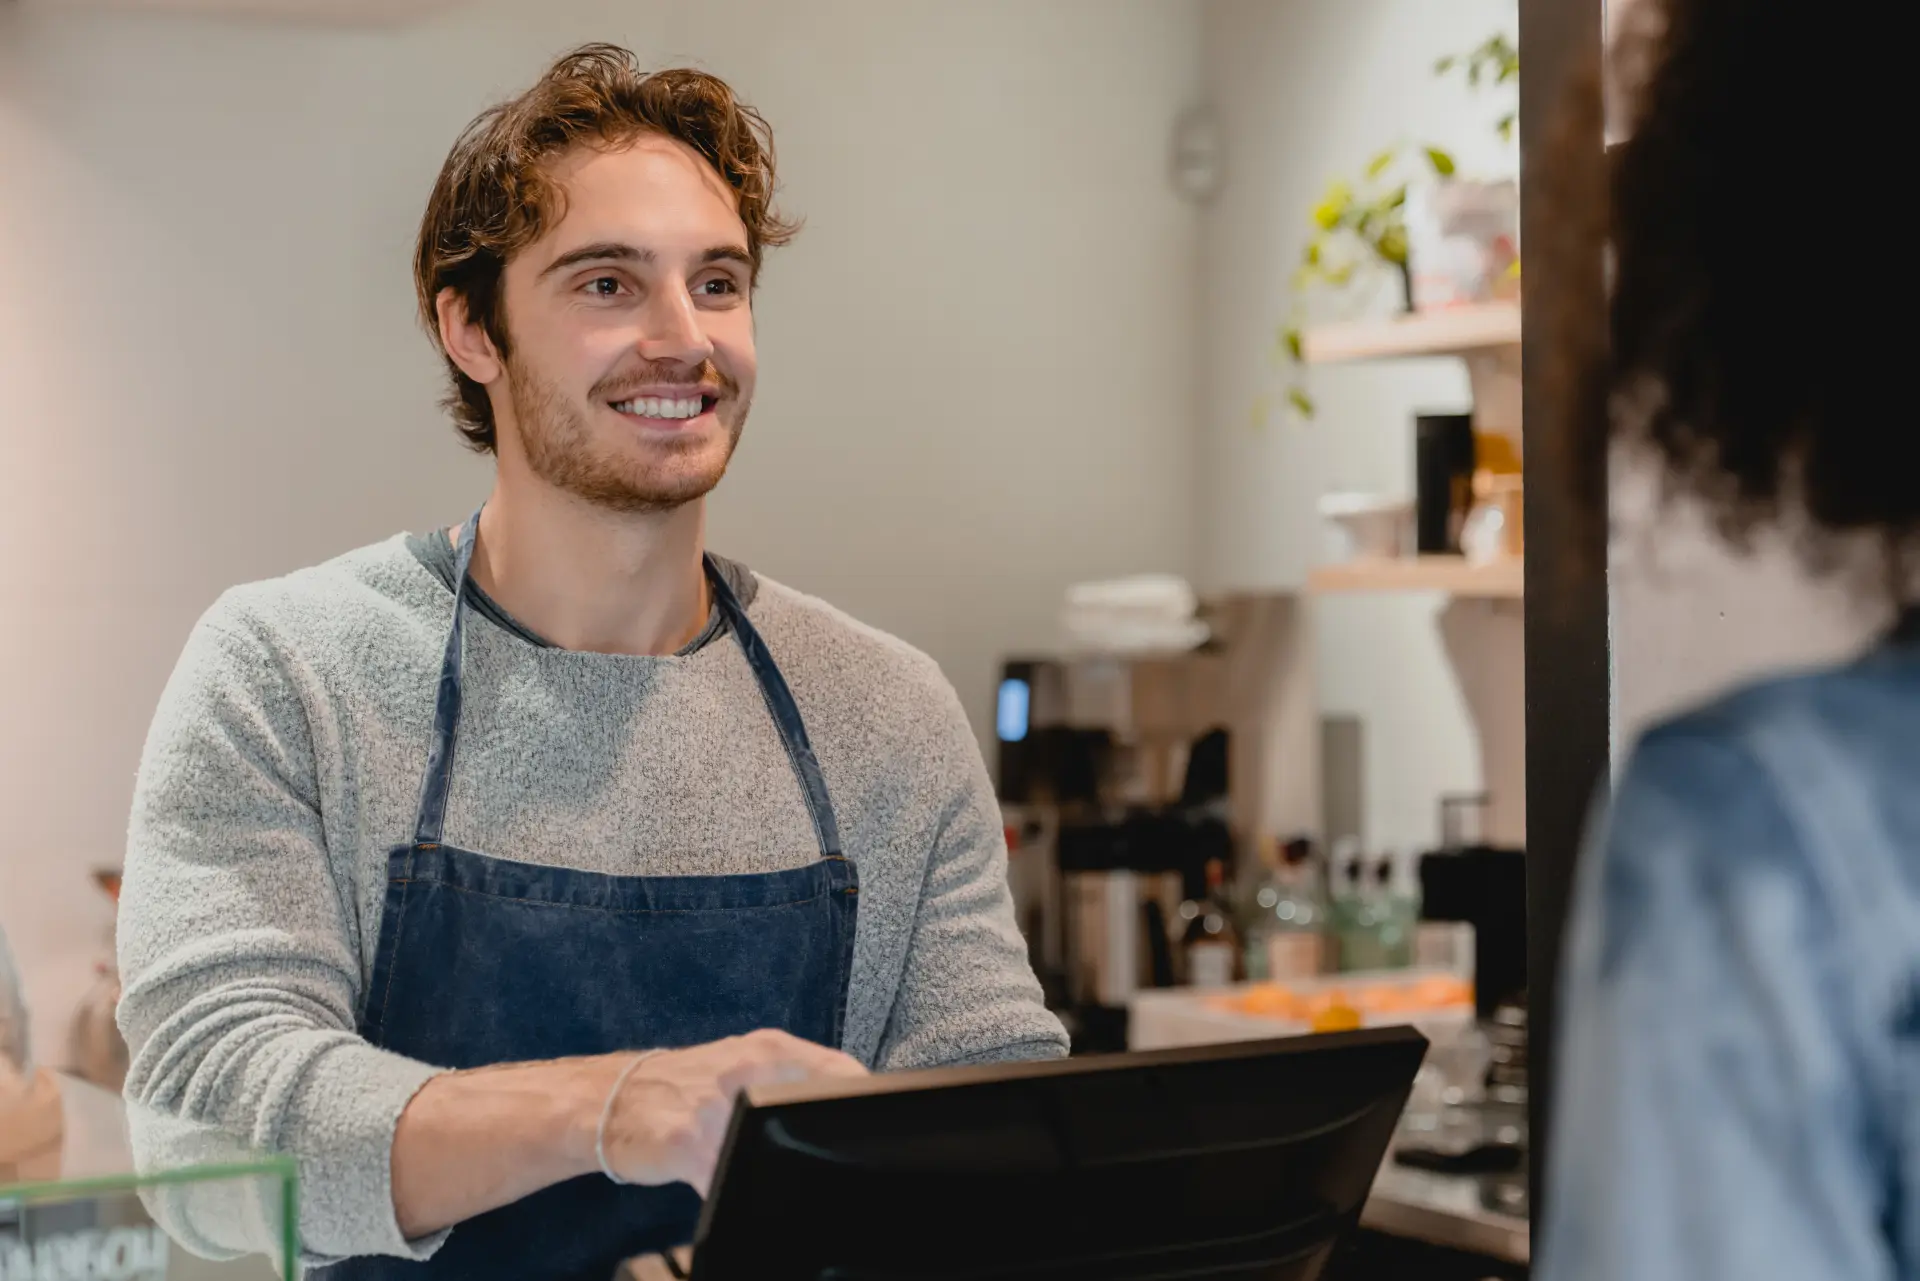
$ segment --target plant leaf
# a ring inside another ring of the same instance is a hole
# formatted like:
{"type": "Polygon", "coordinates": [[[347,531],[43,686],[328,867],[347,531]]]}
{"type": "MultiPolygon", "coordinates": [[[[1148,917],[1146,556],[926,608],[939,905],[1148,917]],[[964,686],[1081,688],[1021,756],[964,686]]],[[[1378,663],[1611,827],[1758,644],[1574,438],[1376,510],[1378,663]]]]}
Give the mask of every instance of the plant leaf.
{"type": "Polygon", "coordinates": [[[1434,65],[1434,74],[1442,76],[1448,73],[1457,62],[1457,56],[1449,55],[1438,59],[1434,65]]]}
{"type": "Polygon", "coordinates": [[[1440,177],[1449,177],[1454,175],[1457,169],[1456,162],[1450,153],[1438,147],[1428,145],[1424,149],[1427,159],[1434,170],[1440,177]]]}
{"type": "Polygon", "coordinates": [[[1402,183],[1391,193],[1385,203],[1385,208],[1392,210],[1398,210],[1404,207],[1408,193],[1408,188],[1406,184],[1402,183]]]}
{"type": "Polygon", "coordinates": [[[1298,362],[1303,361],[1303,336],[1300,329],[1296,326],[1289,326],[1282,331],[1282,343],[1287,353],[1293,361],[1298,362]]]}
{"type": "Polygon", "coordinates": [[[1390,147],[1382,151],[1371,160],[1365,170],[1366,177],[1370,179],[1379,177],[1392,163],[1397,153],[1397,148],[1390,147]]]}
{"type": "Polygon", "coordinates": [[[1495,127],[1498,134],[1503,141],[1512,141],[1517,118],[1517,112],[1508,112],[1498,120],[1495,127]]]}
{"type": "Polygon", "coordinates": [[[1404,227],[1395,226],[1387,229],[1382,233],[1375,249],[1381,258],[1396,265],[1404,264],[1407,260],[1408,246],[1404,227]]]}
{"type": "Polygon", "coordinates": [[[1315,414],[1315,408],[1314,403],[1304,390],[1298,387],[1288,389],[1287,397],[1288,403],[1299,416],[1305,419],[1311,419],[1315,414]]]}

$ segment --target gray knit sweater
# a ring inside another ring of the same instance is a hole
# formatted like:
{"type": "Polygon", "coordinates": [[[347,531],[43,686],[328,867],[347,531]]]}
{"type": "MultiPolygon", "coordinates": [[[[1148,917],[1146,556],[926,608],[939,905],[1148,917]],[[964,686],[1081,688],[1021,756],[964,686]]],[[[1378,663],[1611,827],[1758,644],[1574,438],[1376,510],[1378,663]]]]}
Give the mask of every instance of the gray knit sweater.
{"type": "MultiPolygon", "coordinates": [[[[436,1068],[371,1047],[355,1031],[381,923],[388,849],[408,839],[428,747],[434,690],[454,597],[400,537],[284,578],[228,591],[197,625],[160,702],[136,784],[118,928],[124,994],[118,1018],[134,1055],[127,1085],[139,1163],[157,1167],[237,1145],[293,1155],[301,1172],[301,1238],[307,1262],[372,1253],[422,1257],[438,1244],[403,1240],[391,1202],[389,1155],[398,1115],[436,1068]]],[[[1000,815],[974,739],[952,689],[927,657],[797,591],[760,579],[748,609],[792,687],[820,761],[862,889],[844,1049],[880,1070],[1065,1053],[1065,1033],[1043,1004],[1010,909],[1000,815]]],[[[475,612],[468,626],[465,709],[445,831],[448,842],[500,858],[625,875],[743,874],[784,869],[817,858],[817,845],[793,770],[739,646],[721,630],[679,656],[613,656],[542,647],[475,612]]],[[[168,1225],[202,1253],[251,1251],[267,1244],[254,1214],[197,1213],[181,1202],[168,1225]]]]}

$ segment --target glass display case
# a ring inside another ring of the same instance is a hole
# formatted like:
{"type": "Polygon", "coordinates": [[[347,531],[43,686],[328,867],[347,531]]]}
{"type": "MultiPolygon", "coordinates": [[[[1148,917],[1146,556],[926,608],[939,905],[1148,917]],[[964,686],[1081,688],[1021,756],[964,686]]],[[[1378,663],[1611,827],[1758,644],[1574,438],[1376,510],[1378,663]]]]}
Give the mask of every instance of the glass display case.
{"type": "Polygon", "coordinates": [[[111,1176],[0,1186],[0,1281],[265,1281],[295,1275],[297,1192],[292,1162],[265,1159],[235,1164],[216,1164],[142,1175],[111,1176]],[[250,1240],[268,1244],[268,1252],[237,1253],[224,1261],[199,1257],[175,1242],[164,1225],[211,1217],[248,1222],[250,1240]]]}

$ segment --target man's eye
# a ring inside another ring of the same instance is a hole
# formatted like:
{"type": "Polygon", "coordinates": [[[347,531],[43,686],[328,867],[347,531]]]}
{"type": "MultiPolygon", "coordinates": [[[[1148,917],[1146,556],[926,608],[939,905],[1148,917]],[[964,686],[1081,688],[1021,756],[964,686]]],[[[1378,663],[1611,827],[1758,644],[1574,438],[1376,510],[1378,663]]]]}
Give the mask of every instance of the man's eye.
{"type": "Polygon", "coordinates": [[[599,277],[590,281],[587,286],[588,291],[597,297],[614,297],[619,293],[621,286],[620,281],[613,277],[599,277]]]}
{"type": "Polygon", "coordinates": [[[716,277],[702,283],[698,292],[712,296],[723,296],[738,293],[738,287],[735,282],[728,278],[722,277],[716,277]]]}

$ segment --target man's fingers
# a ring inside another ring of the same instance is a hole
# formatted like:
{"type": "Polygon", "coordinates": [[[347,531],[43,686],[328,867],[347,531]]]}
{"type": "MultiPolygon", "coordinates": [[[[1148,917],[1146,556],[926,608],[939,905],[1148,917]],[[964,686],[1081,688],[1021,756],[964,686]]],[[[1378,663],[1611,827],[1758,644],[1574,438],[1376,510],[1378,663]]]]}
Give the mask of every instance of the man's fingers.
{"type": "Polygon", "coordinates": [[[842,1052],[778,1032],[762,1032],[743,1039],[739,1058],[720,1074],[724,1088],[735,1091],[759,1084],[794,1082],[815,1076],[848,1078],[869,1075],[863,1065],[842,1052]]]}
{"type": "Polygon", "coordinates": [[[784,1062],[801,1068],[811,1074],[834,1076],[867,1076],[867,1070],[850,1056],[841,1051],[782,1034],[782,1040],[777,1043],[780,1056],[784,1062]]]}
{"type": "Polygon", "coordinates": [[[829,1051],[829,1057],[821,1061],[816,1067],[820,1075],[835,1077],[856,1078],[870,1075],[869,1070],[857,1060],[839,1051],[829,1051]]]}
{"type": "Polygon", "coordinates": [[[845,1053],[775,1030],[764,1030],[719,1042],[667,1052],[640,1065],[625,1089],[614,1132],[620,1155],[618,1164],[640,1183],[683,1180],[706,1196],[738,1093],[754,1085],[802,1080],[812,1077],[855,1079],[868,1075],[866,1068],[845,1053]]]}

